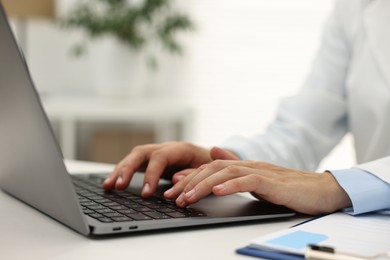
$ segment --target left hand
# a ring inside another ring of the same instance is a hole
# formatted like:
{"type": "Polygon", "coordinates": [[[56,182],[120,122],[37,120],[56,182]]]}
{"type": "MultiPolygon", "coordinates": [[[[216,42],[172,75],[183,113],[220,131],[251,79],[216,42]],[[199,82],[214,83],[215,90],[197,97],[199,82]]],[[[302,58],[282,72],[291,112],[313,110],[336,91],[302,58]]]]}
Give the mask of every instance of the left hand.
{"type": "Polygon", "coordinates": [[[240,192],[250,192],[256,197],[270,202],[276,204],[285,206],[299,212],[313,215],[333,212],[339,209],[351,206],[351,202],[348,196],[331,174],[327,172],[323,173],[306,172],[282,167],[264,162],[236,160],[216,160],[204,165],[193,171],[179,181],[169,190],[164,193],[165,197],[169,199],[176,199],[177,206],[184,207],[198,201],[202,198],[212,193],[218,196],[222,196],[240,192]]]}

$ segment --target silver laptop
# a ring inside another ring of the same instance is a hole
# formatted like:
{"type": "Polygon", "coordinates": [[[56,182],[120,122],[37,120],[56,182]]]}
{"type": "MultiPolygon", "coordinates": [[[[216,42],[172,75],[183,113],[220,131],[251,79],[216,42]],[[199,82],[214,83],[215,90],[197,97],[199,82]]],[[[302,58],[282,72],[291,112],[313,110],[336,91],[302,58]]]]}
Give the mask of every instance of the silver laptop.
{"type": "Polygon", "coordinates": [[[58,146],[23,57],[10,28],[5,12],[0,1],[0,188],[5,192],[80,233],[86,235],[100,235],[151,230],[167,229],[223,223],[232,223],[294,216],[293,212],[283,207],[278,206],[237,195],[222,197],[210,196],[186,209],[177,208],[174,202],[163,200],[162,193],[170,184],[162,181],[156,196],[150,199],[144,199],[139,196],[142,183],[142,174],[137,173],[129,188],[124,191],[115,191],[107,192],[101,189],[100,185],[105,176],[100,174],[70,175],[65,168],[62,154],[58,146]]]}

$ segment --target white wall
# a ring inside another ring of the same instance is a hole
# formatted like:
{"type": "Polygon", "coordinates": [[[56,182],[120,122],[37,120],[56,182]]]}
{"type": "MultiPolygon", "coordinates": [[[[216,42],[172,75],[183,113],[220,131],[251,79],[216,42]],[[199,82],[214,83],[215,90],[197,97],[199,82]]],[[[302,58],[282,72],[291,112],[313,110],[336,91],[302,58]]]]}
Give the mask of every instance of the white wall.
{"type": "MultiPolygon", "coordinates": [[[[334,1],[332,0],[193,0],[177,0],[186,11],[190,13],[196,23],[197,30],[183,39],[186,44],[185,57],[168,59],[163,62],[158,74],[159,82],[147,91],[155,91],[154,95],[168,95],[187,100],[193,104],[196,112],[196,118],[193,141],[203,145],[211,145],[218,144],[231,135],[239,133],[247,135],[263,130],[273,117],[280,98],[294,93],[302,85],[319,44],[321,29],[334,1]]],[[[39,87],[43,90],[91,94],[95,85],[93,64],[96,60],[94,55],[78,60],[71,59],[66,52],[77,34],[65,33],[44,22],[37,21],[31,24],[30,41],[28,56],[32,73],[39,87]]],[[[347,166],[353,162],[349,138],[343,146],[336,151],[326,164],[336,167],[347,166]]],[[[60,0],[60,13],[69,5],[70,0],[60,0]]]]}
{"type": "Polygon", "coordinates": [[[300,87],[306,75],[318,45],[321,29],[331,6],[331,0],[296,0],[292,1],[278,0],[211,0],[203,0],[192,3],[193,11],[199,25],[199,34],[193,43],[188,76],[183,84],[199,110],[199,128],[196,140],[203,143],[211,143],[221,141],[233,133],[239,132],[248,134],[262,129],[273,117],[276,105],[280,97],[292,94],[300,87]]]}

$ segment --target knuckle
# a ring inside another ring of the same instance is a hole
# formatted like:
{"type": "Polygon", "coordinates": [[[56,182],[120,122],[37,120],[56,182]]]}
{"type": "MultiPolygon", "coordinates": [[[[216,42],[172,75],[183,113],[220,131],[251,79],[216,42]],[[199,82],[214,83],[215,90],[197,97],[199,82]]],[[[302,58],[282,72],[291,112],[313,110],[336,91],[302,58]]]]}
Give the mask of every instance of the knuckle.
{"type": "Polygon", "coordinates": [[[137,145],[132,148],[131,153],[143,153],[145,149],[146,148],[142,145],[137,145]]]}
{"type": "Polygon", "coordinates": [[[131,173],[131,167],[126,165],[124,166],[122,166],[119,171],[118,175],[123,176],[125,176],[129,174],[130,171],[131,173]]]}
{"type": "Polygon", "coordinates": [[[193,179],[192,179],[187,183],[186,187],[186,191],[187,189],[188,191],[192,189],[198,184],[197,181],[196,181],[193,179]]]}
{"type": "Polygon", "coordinates": [[[208,178],[207,177],[204,181],[203,179],[202,186],[208,189],[210,189],[215,185],[214,182],[213,182],[208,178]]]}
{"type": "Polygon", "coordinates": [[[209,164],[211,168],[212,169],[214,170],[219,169],[223,167],[223,162],[224,164],[223,160],[215,160],[213,161],[209,164]]]}
{"type": "Polygon", "coordinates": [[[159,150],[155,150],[151,152],[150,157],[153,158],[159,158],[163,155],[163,151],[159,150]]]}
{"type": "Polygon", "coordinates": [[[266,162],[262,161],[253,161],[252,163],[256,166],[263,168],[268,167],[270,164],[266,162]]]}
{"type": "Polygon", "coordinates": [[[233,189],[234,189],[241,192],[245,192],[252,191],[258,184],[260,180],[258,175],[256,174],[250,174],[246,176],[245,177],[245,178],[236,179],[236,181],[233,181],[231,184],[233,189]]]}
{"type": "Polygon", "coordinates": [[[199,168],[199,170],[203,170],[207,168],[208,166],[208,164],[202,164],[204,165],[199,166],[198,170],[199,168]]]}
{"type": "Polygon", "coordinates": [[[224,167],[223,174],[226,176],[230,179],[233,179],[242,176],[242,168],[240,166],[234,165],[230,165],[225,168],[224,167]]]}
{"type": "Polygon", "coordinates": [[[143,150],[144,146],[142,145],[135,145],[132,150],[135,151],[143,150]]]}
{"type": "Polygon", "coordinates": [[[242,186],[240,182],[236,181],[232,181],[230,184],[230,188],[235,191],[240,191],[242,190],[242,186]]]}
{"type": "Polygon", "coordinates": [[[114,168],[114,169],[111,174],[111,175],[115,175],[119,172],[122,167],[122,164],[117,164],[114,168]]]}
{"type": "Polygon", "coordinates": [[[234,165],[230,165],[226,167],[225,170],[227,174],[234,175],[239,171],[238,166],[234,165]]]}
{"type": "Polygon", "coordinates": [[[252,183],[257,183],[261,182],[261,176],[257,174],[253,173],[251,174],[250,174],[247,176],[248,180],[252,183]]]}
{"type": "Polygon", "coordinates": [[[188,149],[192,149],[196,146],[195,145],[189,142],[186,142],[183,141],[179,142],[175,142],[175,144],[183,147],[184,148],[190,150],[188,149]]]}
{"type": "Polygon", "coordinates": [[[162,150],[154,150],[150,155],[150,156],[149,160],[155,162],[153,163],[163,164],[167,164],[168,162],[167,153],[162,150]]]}

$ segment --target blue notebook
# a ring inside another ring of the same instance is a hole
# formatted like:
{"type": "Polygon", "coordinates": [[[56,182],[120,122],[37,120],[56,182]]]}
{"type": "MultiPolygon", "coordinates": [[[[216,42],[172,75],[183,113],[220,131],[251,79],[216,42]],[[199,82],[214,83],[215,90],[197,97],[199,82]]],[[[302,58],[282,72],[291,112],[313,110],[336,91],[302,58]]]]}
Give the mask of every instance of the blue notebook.
{"type": "Polygon", "coordinates": [[[354,216],[341,212],[337,212],[332,214],[303,223],[290,228],[261,236],[252,240],[249,246],[236,250],[237,253],[262,258],[276,260],[280,259],[287,260],[293,260],[304,259],[304,255],[308,252],[308,246],[315,245],[325,248],[331,248],[344,255],[358,255],[364,258],[369,258],[372,256],[390,251],[390,247],[389,243],[384,243],[390,236],[390,220],[389,215],[381,212],[370,213],[354,216]]]}
{"type": "Polygon", "coordinates": [[[236,253],[244,255],[256,257],[265,259],[278,260],[303,260],[305,256],[274,251],[262,250],[260,249],[247,246],[248,247],[241,248],[236,250],[236,253]]]}

